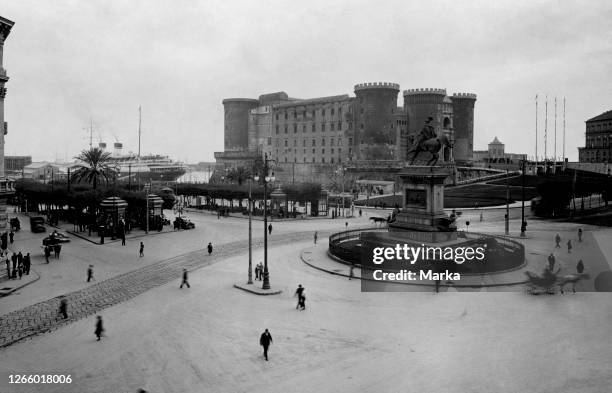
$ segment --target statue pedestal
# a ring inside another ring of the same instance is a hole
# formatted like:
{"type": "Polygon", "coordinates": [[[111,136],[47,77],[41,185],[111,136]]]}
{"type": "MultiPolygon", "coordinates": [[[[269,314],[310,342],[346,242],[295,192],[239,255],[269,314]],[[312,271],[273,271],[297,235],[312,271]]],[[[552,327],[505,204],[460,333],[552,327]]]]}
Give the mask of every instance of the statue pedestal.
{"type": "Polygon", "coordinates": [[[444,183],[446,178],[453,175],[452,168],[432,166],[411,166],[400,171],[399,176],[401,178],[404,195],[401,212],[396,215],[395,221],[389,224],[390,231],[411,231],[405,235],[418,241],[429,242],[443,242],[456,240],[456,229],[451,218],[444,211],[444,183]]]}

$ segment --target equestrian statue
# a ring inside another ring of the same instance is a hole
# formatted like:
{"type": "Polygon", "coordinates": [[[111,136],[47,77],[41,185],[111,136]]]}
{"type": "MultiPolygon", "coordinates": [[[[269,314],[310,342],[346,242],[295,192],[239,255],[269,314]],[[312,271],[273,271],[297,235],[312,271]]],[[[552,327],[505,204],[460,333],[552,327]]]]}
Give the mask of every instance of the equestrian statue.
{"type": "Polygon", "coordinates": [[[432,166],[436,164],[439,158],[439,153],[442,147],[443,146],[451,148],[451,144],[445,134],[437,136],[434,128],[431,124],[434,118],[429,117],[422,129],[417,136],[416,141],[412,149],[408,151],[408,155],[413,154],[411,164],[412,165],[419,154],[423,152],[427,152],[431,154],[432,158],[426,164],[432,166]]]}

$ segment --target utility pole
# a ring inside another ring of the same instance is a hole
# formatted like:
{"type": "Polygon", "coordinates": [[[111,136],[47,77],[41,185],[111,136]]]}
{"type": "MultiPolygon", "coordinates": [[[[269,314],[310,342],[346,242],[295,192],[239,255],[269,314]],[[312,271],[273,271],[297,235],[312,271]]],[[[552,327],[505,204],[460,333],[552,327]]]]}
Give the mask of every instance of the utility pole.
{"type": "Polygon", "coordinates": [[[544,142],[545,147],[544,145],[545,150],[544,151],[544,155],[545,175],[546,175],[548,171],[547,158],[547,121],[548,107],[547,96],[546,94],[545,109],[545,123],[544,142]]]}
{"type": "Polygon", "coordinates": [[[554,148],[553,169],[553,174],[556,173],[557,153],[556,149],[557,147],[557,97],[555,97],[554,106],[554,148]]]}
{"type": "Polygon", "coordinates": [[[525,238],[525,233],[527,224],[525,220],[525,178],[526,164],[527,162],[526,157],[522,161],[522,192],[521,200],[522,198],[521,213],[521,232],[520,236],[525,238]]]}
{"type": "Polygon", "coordinates": [[[536,93],[535,100],[535,155],[536,173],[537,175],[538,155],[538,96],[536,93]]]}

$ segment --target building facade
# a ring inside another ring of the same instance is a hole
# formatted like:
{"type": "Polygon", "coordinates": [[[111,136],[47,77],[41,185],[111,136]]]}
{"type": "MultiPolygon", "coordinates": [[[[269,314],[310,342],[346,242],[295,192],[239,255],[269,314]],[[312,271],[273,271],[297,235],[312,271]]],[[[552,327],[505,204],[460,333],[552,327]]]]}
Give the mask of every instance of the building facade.
{"type": "Polygon", "coordinates": [[[431,117],[437,134],[445,133],[455,144],[455,152],[447,151],[440,155],[447,161],[471,161],[473,150],[473,118],[476,95],[464,93],[447,96],[445,89],[412,89],[403,92],[404,105],[398,107],[397,102],[400,86],[395,83],[380,82],[358,84],[354,86],[355,97],[346,94],[308,99],[291,98],[284,92],[261,95],[258,99],[242,98],[231,98],[223,100],[224,112],[224,152],[214,153],[219,169],[244,165],[266,153],[275,163],[277,177],[299,181],[309,181],[316,180],[342,166],[355,162],[382,161],[401,163],[408,159],[408,152],[415,142],[426,120],[431,117]]]}
{"type": "Polygon", "coordinates": [[[527,160],[527,154],[515,153],[509,153],[505,152],[505,144],[500,141],[496,136],[493,141],[488,144],[488,150],[473,151],[473,157],[475,162],[490,163],[506,163],[519,164],[521,160],[527,160]]]}
{"type": "Polygon", "coordinates": [[[32,163],[32,156],[5,156],[4,158],[5,170],[6,174],[17,175],[21,174],[24,167],[32,163]]]}
{"type": "Polygon", "coordinates": [[[579,162],[590,163],[608,163],[612,162],[612,110],[610,110],[590,119],[586,121],[585,147],[579,147],[579,162]]]}
{"type": "Polygon", "coordinates": [[[13,26],[14,22],[0,16],[0,230],[6,229],[8,218],[6,211],[6,206],[7,198],[14,194],[14,189],[12,181],[6,178],[5,169],[4,151],[5,141],[5,136],[8,131],[8,126],[4,114],[4,103],[7,91],[5,85],[9,79],[7,72],[3,67],[4,43],[8,37],[13,26]]]}

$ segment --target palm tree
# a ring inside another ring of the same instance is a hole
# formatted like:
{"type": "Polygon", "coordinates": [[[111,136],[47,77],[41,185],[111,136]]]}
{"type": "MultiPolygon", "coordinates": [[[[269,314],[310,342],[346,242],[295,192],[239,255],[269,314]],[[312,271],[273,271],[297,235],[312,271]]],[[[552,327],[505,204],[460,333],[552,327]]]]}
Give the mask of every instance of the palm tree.
{"type": "Polygon", "coordinates": [[[251,176],[251,171],[243,166],[238,166],[240,167],[233,168],[228,172],[227,176],[226,176],[228,180],[237,182],[239,186],[240,185],[251,176]]]}
{"type": "Polygon", "coordinates": [[[111,165],[110,160],[111,154],[98,148],[92,148],[88,150],[84,150],[77,156],[75,158],[83,163],[76,170],[72,176],[72,180],[80,181],[83,179],[92,184],[94,190],[96,189],[99,179],[104,178],[108,184],[108,179],[116,174],[117,168],[111,165]]]}

